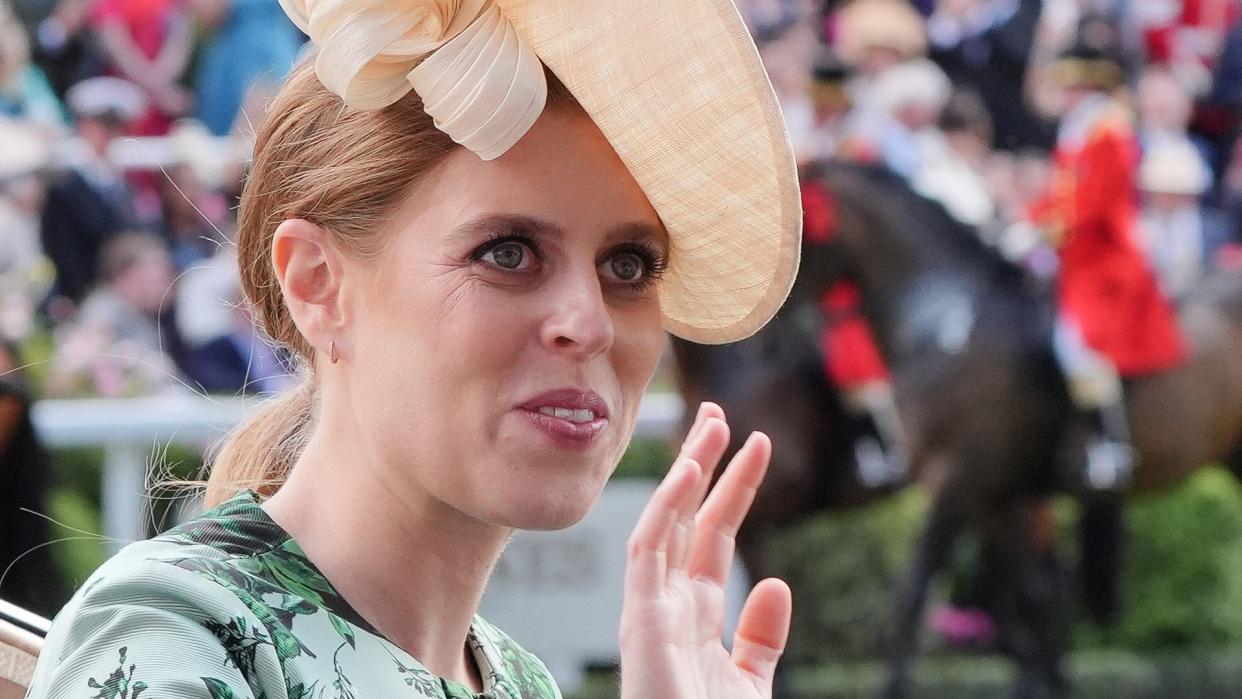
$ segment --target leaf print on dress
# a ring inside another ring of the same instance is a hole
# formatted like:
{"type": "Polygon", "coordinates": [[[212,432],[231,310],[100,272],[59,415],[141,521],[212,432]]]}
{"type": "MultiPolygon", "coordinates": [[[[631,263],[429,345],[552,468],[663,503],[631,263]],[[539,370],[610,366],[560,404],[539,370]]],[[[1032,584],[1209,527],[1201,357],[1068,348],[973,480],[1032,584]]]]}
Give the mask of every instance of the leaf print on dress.
{"type": "MultiPolygon", "coordinates": [[[[404,682],[418,692],[422,696],[437,699],[440,695],[438,688],[440,684],[436,677],[423,667],[406,667],[383,643],[381,645],[397,666],[399,674],[404,676],[404,682]]],[[[467,695],[467,699],[473,699],[472,695],[467,695]]]]}
{"type": "Polygon", "coordinates": [[[206,512],[201,516],[167,532],[158,538],[207,545],[232,555],[247,555],[259,550],[265,550],[274,542],[288,537],[278,525],[257,513],[258,503],[253,494],[244,492],[206,512]]]}
{"type": "Polygon", "coordinates": [[[225,624],[211,618],[204,623],[205,627],[219,639],[227,652],[230,660],[247,680],[254,674],[257,649],[262,645],[274,645],[270,639],[264,636],[258,628],[252,628],[245,617],[235,617],[225,624]]]}
{"type": "Polygon", "coordinates": [[[339,653],[346,647],[347,643],[342,643],[333,654],[333,667],[336,677],[333,683],[333,687],[336,691],[335,695],[335,699],[357,699],[351,682],[341,666],[339,660],[339,653]]]}
{"type": "Polygon", "coordinates": [[[274,611],[276,605],[260,598],[265,593],[283,596],[283,592],[272,584],[254,576],[245,574],[227,563],[210,559],[196,557],[183,559],[173,562],[178,566],[198,573],[232,593],[263,623],[277,652],[279,660],[284,661],[304,653],[312,658],[316,655],[293,634],[291,622],[282,621],[274,611]]]}
{"type": "Polygon", "coordinates": [[[552,679],[535,656],[505,636],[496,644],[505,665],[505,673],[509,683],[516,686],[521,699],[559,699],[560,695],[552,679]]]}
{"type": "Polygon", "coordinates": [[[207,687],[211,699],[236,699],[237,695],[229,685],[221,680],[214,678],[203,677],[202,679],[207,687]]]}
{"type": "MultiPolygon", "coordinates": [[[[308,603],[316,606],[325,612],[338,635],[352,647],[356,646],[355,634],[350,624],[366,629],[371,633],[371,628],[336,591],[331,584],[310,562],[297,544],[291,540],[286,540],[280,545],[260,555],[236,560],[237,567],[253,575],[272,582],[308,603]]],[[[307,613],[300,611],[301,603],[298,609],[285,608],[296,613],[307,613]]]]}
{"type": "Polygon", "coordinates": [[[133,676],[136,669],[136,664],[130,664],[127,672],[125,667],[127,660],[127,647],[120,647],[119,652],[119,659],[118,668],[112,672],[102,685],[93,677],[88,679],[88,688],[100,690],[90,699],[137,699],[141,693],[148,688],[146,683],[141,681],[133,682],[133,676]]]}

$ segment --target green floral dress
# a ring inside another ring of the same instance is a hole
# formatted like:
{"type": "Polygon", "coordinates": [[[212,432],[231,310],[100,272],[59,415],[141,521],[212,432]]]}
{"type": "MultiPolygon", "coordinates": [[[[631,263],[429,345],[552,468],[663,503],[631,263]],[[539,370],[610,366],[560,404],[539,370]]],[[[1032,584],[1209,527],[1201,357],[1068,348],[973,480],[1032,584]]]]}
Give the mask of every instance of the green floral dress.
{"type": "Polygon", "coordinates": [[[433,675],[411,656],[386,640],[341,598],[291,537],[266,515],[254,493],[246,492],[160,537],[129,545],[92,575],[56,619],[40,657],[28,697],[63,699],[243,699],[389,699],[430,697],[440,699],[560,699],[560,693],[544,665],[498,629],[476,616],[468,641],[486,690],[477,695],[465,686],[433,675]]]}

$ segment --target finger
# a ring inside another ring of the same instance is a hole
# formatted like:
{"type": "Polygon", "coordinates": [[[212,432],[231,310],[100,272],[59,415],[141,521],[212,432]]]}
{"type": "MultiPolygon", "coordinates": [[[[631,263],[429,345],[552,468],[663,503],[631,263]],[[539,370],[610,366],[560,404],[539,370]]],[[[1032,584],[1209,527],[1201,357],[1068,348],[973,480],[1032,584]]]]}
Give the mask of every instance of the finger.
{"type": "Polygon", "coordinates": [[[655,491],[643,511],[630,536],[627,547],[628,559],[625,580],[626,595],[653,595],[666,584],[667,569],[667,555],[679,515],[679,504],[688,498],[699,476],[700,469],[691,459],[679,459],[655,491]]]}
{"type": "Polygon", "coordinates": [[[701,503],[710,486],[713,475],[729,444],[730,430],[723,418],[709,413],[704,418],[694,437],[683,444],[681,454],[693,459],[703,467],[704,478],[697,484],[695,506],[701,503]]]}
{"type": "MultiPolygon", "coordinates": [[[[709,476],[715,469],[717,464],[728,444],[729,432],[723,409],[716,403],[703,401],[697,411],[695,422],[681,446],[679,455],[689,456],[705,467],[709,476]],[[719,429],[714,423],[718,421],[724,425],[723,436],[715,431],[719,429]],[[708,433],[703,433],[706,426],[708,433]],[[713,423],[709,428],[707,423],[713,423]]],[[[710,482],[710,478],[700,486],[704,494],[710,482]]]]}
{"type": "Polygon", "coordinates": [[[695,419],[682,442],[679,452],[679,455],[685,454],[687,445],[693,442],[697,437],[705,420],[709,417],[716,417],[723,420],[723,411],[719,406],[714,403],[706,402],[701,402],[696,414],[695,419]]]}
{"type": "Polygon", "coordinates": [[[756,493],[766,473],[771,453],[771,443],[765,434],[757,432],[752,434],[734,457],[696,516],[696,534],[688,572],[697,579],[707,579],[723,586],[727,578],[733,557],[737,532],[753,502],[756,493]]]}
{"type": "Polygon", "coordinates": [[[760,692],[770,692],[777,663],[784,650],[789,631],[792,613],[792,593],[784,582],[775,578],[768,578],[757,584],[748,597],[740,616],[731,654],[731,659],[738,668],[750,674],[760,692]]]}
{"type": "Polygon", "coordinates": [[[714,417],[724,421],[725,419],[725,414],[722,408],[718,404],[708,401],[704,401],[699,404],[694,422],[689,430],[683,443],[688,442],[694,437],[696,431],[708,417],[714,417]]]}
{"type": "Polygon", "coordinates": [[[702,402],[698,407],[695,418],[683,441],[683,450],[684,448],[684,443],[692,439],[701,425],[704,419],[712,412],[710,408],[715,407],[717,412],[724,413],[714,403],[702,402]]]}
{"type": "Polygon", "coordinates": [[[676,517],[667,559],[668,570],[685,573],[695,535],[695,515],[702,498],[702,483],[710,477],[710,473],[692,458],[682,455],[676,461],[693,464],[696,471],[696,477],[674,505],[676,509],[676,517]]]}

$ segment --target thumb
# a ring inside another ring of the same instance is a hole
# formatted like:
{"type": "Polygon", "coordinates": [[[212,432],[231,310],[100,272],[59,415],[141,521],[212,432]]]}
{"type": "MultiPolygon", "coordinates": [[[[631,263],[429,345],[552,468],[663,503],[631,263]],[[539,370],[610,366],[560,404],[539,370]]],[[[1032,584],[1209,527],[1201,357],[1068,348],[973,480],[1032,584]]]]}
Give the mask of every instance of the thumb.
{"type": "Polygon", "coordinates": [[[789,631],[792,612],[792,594],[787,584],[778,578],[768,578],[756,585],[749,595],[741,613],[735,634],[731,658],[738,668],[752,675],[758,687],[770,691],[777,663],[784,650],[789,631]]]}

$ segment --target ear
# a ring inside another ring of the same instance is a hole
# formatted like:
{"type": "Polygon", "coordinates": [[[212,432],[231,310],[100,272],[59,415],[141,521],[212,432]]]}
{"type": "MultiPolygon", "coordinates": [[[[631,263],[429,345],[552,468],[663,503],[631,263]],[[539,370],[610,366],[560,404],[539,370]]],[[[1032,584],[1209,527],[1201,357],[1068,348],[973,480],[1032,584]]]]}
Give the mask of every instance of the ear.
{"type": "Polygon", "coordinates": [[[282,222],[275,231],[272,246],[272,263],[286,304],[297,328],[310,344],[326,357],[333,342],[339,356],[348,342],[346,330],[348,318],[342,292],[344,266],[342,257],[331,236],[324,228],[303,219],[289,219],[282,222]]]}

